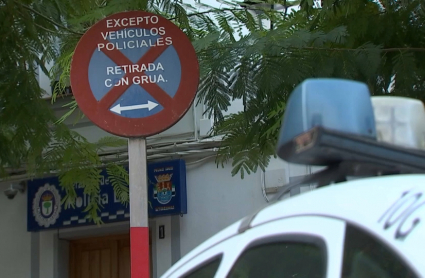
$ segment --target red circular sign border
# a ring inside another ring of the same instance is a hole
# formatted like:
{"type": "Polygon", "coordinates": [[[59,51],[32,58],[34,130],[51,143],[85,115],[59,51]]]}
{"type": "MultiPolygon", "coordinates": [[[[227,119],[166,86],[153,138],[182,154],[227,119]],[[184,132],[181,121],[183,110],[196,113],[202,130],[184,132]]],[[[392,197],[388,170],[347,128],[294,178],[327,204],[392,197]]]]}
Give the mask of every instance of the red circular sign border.
{"type": "Polygon", "coordinates": [[[192,44],[185,34],[175,25],[170,21],[156,14],[140,11],[131,11],[114,14],[101,20],[92,26],[82,37],[77,45],[72,60],[70,73],[71,85],[73,93],[79,107],[86,116],[99,127],[112,134],[124,137],[145,137],[157,134],[169,128],[178,122],[186,113],[192,104],[195,98],[199,82],[199,66],[197,56],[192,44]],[[106,20],[137,17],[156,16],[160,19],[157,24],[142,24],[132,27],[149,29],[153,27],[165,27],[168,36],[172,37],[173,41],[172,45],[175,49],[180,59],[181,69],[181,78],[179,86],[176,93],[173,98],[173,104],[172,109],[163,108],[163,110],[151,116],[140,118],[129,118],[123,117],[112,112],[109,109],[100,111],[99,103],[95,98],[89,84],[88,75],[89,62],[96,48],[98,43],[105,42],[101,36],[101,32],[113,31],[128,28],[129,26],[122,28],[106,28],[106,20]]]}

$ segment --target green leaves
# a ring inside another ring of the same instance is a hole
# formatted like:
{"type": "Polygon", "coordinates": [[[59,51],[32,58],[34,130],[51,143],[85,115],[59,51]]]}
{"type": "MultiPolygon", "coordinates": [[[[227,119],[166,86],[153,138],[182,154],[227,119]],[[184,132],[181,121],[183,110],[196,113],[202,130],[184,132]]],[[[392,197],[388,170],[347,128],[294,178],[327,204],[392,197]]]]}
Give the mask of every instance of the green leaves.
{"type": "Polygon", "coordinates": [[[211,44],[216,42],[219,38],[220,37],[220,33],[218,32],[213,32],[215,31],[208,33],[207,32],[206,36],[200,38],[193,42],[193,47],[194,45],[195,50],[199,52],[208,48],[211,44]]]}
{"type": "Polygon", "coordinates": [[[120,202],[126,205],[130,204],[129,203],[129,175],[127,171],[121,166],[119,166],[115,164],[109,164],[107,167],[107,172],[109,176],[109,179],[114,189],[115,194],[120,202]]]}
{"type": "Polygon", "coordinates": [[[0,8],[0,33],[3,39],[0,50],[0,175],[13,167],[18,172],[24,165],[33,175],[58,174],[62,185],[68,193],[66,201],[71,205],[75,200],[75,181],[83,187],[92,200],[87,211],[90,218],[97,221],[96,214],[99,210],[99,168],[107,166],[117,196],[125,204],[128,200],[128,175],[123,168],[104,158],[100,153],[126,145],[126,141],[115,137],[108,137],[92,144],[79,135],[69,131],[63,124],[64,119],[78,110],[74,100],[67,105],[70,111],[58,120],[53,116],[46,102],[41,99],[42,92],[37,81],[37,64],[46,72],[45,64],[53,60],[56,64],[50,72],[51,80],[59,80],[54,89],[53,101],[62,95],[69,84],[69,70],[74,49],[81,35],[94,23],[110,14],[127,10],[144,10],[156,13],[170,19],[184,31],[193,42],[200,63],[201,77],[198,93],[198,104],[206,104],[205,115],[214,119],[214,135],[223,135],[224,140],[216,163],[232,163],[234,175],[239,174],[243,177],[267,166],[270,158],[275,152],[275,146],[287,100],[294,87],[306,78],[317,77],[331,77],[346,78],[367,82],[373,94],[396,94],[424,99],[425,29],[424,7],[419,0],[403,1],[325,0],[322,9],[312,0],[290,1],[278,1],[287,7],[277,11],[255,7],[242,8],[237,1],[221,0],[221,9],[201,2],[193,6],[173,0],[105,0],[101,1],[72,0],[6,1],[0,8]],[[233,100],[242,104],[242,112],[233,115],[224,116],[233,100]],[[300,9],[290,10],[288,6],[300,4],[300,9]],[[274,27],[270,31],[270,19],[274,27]]]}
{"type": "MultiPolygon", "coordinates": [[[[415,94],[418,89],[423,92],[421,81],[424,77],[424,70],[419,71],[417,67],[417,62],[414,53],[408,52],[400,52],[395,55],[392,60],[393,65],[394,83],[393,89],[395,94],[407,96],[412,96],[410,95],[415,94]],[[419,85],[420,87],[415,87],[419,85]]],[[[424,95],[422,95],[421,98],[424,99],[424,95]]]]}
{"type": "Polygon", "coordinates": [[[262,140],[261,120],[257,121],[252,121],[252,119],[248,119],[245,114],[241,112],[230,116],[215,126],[214,132],[217,134],[224,134],[223,143],[219,152],[219,155],[216,160],[218,164],[228,163],[231,159],[233,168],[232,175],[240,174],[243,179],[247,172],[247,174],[257,171],[258,167],[264,170],[270,160],[270,156],[273,154],[274,146],[269,140],[262,140]]]}
{"type": "Polygon", "coordinates": [[[381,46],[377,46],[370,43],[366,43],[361,46],[354,52],[355,66],[358,70],[359,74],[360,74],[366,79],[368,83],[373,83],[377,81],[375,76],[381,64],[382,55],[381,46]]]}
{"type": "MultiPolygon", "coordinates": [[[[274,153],[274,148],[288,96],[295,86],[307,78],[316,77],[332,77],[353,79],[368,83],[373,94],[388,93],[388,87],[391,93],[424,99],[424,70],[425,54],[424,39],[425,35],[424,22],[420,1],[410,1],[408,5],[392,1],[385,1],[385,8],[373,1],[352,0],[324,1],[324,8],[320,9],[311,1],[303,0],[301,4],[301,9],[288,14],[264,12],[261,17],[273,18],[275,30],[268,30],[259,25],[252,25],[238,17],[243,13],[234,13],[234,19],[245,26],[249,33],[234,41],[228,34],[235,31],[219,22],[222,31],[216,41],[211,41],[199,48],[201,65],[203,69],[199,98],[208,106],[208,115],[214,116],[216,123],[213,134],[225,136],[217,162],[224,163],[232,161],[233,173],[243,176],[266,166],[269,160],[265,159],[274,153]],[[244,109],[239,114],[223,117],[221,110],[226,110],[230,100],[240,100],[244,109]]],[[[229,23],[233,20],[229,17],[223,18],[229,23]]]]}
{"type": "Polygon", "coordinates": [[[37,66],[41,65],[43,70],[45,63],[50,62],[54,53],[51,46],[53,39],[50,30],[55,29],[50,22],[44,20],[38,13],[34,13],[19,1],[7,1],[0,4],[0,34],[3,38],[0,48],[0,150],[0,172],[2,176],[6,175],[6,170],[11,168],[19,169],[25,164],[28,156],[38,153],[47,145],[50,139],[49,125],[55,120],[45,101],[41,100],[42,93],[37,80],[37,66]]]}
{"type": "Polygon", "coordinates": [[[69,131],[64,125],[57,125],[57,127],[51,134],[53,140],[42,152],[32,158],[31,162],[28,166],[28,169],[35,172],[37,176],[48,175],[54,174],[59,176],[60,184],[67,194],[63,200],[65,207],[74,207],[76,199],[75,187],[84,188],[84,192],[88,197],[90,201],[85,210],[88,218],[96,223],[101,223],[98,214],[101,208],[100,196],[99,195],[100,190],[99,186],[101,178],[101,168],[106,167],[112,185],[119,200],[126,204],[128,203],[128,173],[123,167],[104,160],[100,154],[104,151],[114,148],[125,146],[128,142],[122,138],[112,137],[105,137],[94,143],[90,143],[84,137],[73,131],[69,131]]]}

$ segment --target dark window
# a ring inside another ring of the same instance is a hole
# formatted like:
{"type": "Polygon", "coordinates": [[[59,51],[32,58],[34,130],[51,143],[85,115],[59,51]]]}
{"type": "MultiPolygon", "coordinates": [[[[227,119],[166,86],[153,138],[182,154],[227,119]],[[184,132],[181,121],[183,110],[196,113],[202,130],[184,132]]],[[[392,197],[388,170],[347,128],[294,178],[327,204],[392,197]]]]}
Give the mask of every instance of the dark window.
{"type": "Polygon", "coordinates": [[[230,272],[227,278],[252,277],[263,277],[272,278],[276,277],[283,278],[317,278],[325,277],[326,261],[326,249],[324,243],[318,244],[300,241],[276,241],[274,242],[268,242],[264,244],[258,244],[246,250],[237,261],[230,272]]]}
{"type": "Polygon", "coordinates": [[[208,261],[189,273],[189,274],[184,276],[184,278],[205,278],[214,277],[215,274],[220,264],[222,256],[220,256],[212,259],[213,260],[208,261]]]}
{"type": "Polygon", "coordinates": [[[371,236],[361,230],[350,225],[347,225],[345,238],[344,255],[342,277],[347,278],[372,278],[376,277],[383,278],[397,278],[402,277],[404,278],[417,277],[400,258],[386,246],[371,236]]]}

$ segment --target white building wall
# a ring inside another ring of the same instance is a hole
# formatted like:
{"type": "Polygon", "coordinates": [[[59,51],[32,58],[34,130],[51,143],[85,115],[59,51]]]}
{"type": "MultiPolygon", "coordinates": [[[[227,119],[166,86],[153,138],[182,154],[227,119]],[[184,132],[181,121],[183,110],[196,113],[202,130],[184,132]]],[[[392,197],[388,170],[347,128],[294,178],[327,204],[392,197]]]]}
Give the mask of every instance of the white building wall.
{"type": "Polygon", "coordinates": [[[156,277],[159,277],[167,271],[172,264],[171,253],[171,217],[169,216],[155,218],[149,223],[155,225],[155,228],[152,237],[155,237],[154,241],[155,241],[154,245],[155,251],[152,255],[156,258],[156,270],[154,271],[154,275],[156,272],[156,277]],[[164,230],[164,238],[159,240],[158,236],[159,226],[164,225],[165,229],[164,230]]]}
{"type": "MultiPolygon", "coordinates": [[[[214,159],[212,159],[203,164],[194,164],[188,163],[187,170],[187,190],[188,214],[183,216],[180,221],[181,255],[183,256],[200,244],[221,230],[249,214],[254,212],[268,204],[262,190],[261,170],[246,176],[242,180],[239,174],[232,177],[231,173],[232,167],[230,163],[226,164],[224,168],[216,165],[214,159]]],[[[289,182],[289,177],[305,175],[310,174],[312,170],[310,166],[289,164],[278,158],[272,159],[265,172],[266,180],[270,183],[265,185],[266,188],[272,187],[281,186],[289,182]],[[283,181],[279,177],[284,177],[283,181]]],[[[268,194],[265,196],[270,200],[274,195],[268,194]]]]}
{"type": "MultiPolygon", "coordinates": [[[[57,232],[54,230],[45,231],[39,232],[40,236],[39,264],[40,272],[40,277],[51,277],[51,278],[55,277],[55,266],[57,253],[55,249],[56,248],[55,243],[55,239],[57,239],[57,232]]],[[[34,253],[31,255],[36,256],[34,253]]]]}
{"type": "MultiPolygon", "coordinates": [[[[153,246],[153,255],[155,259],[155,277],[159,277],[177,260],[172,247],[178,246],[179,252],[178,257],[183,256],[204,241],[229,225],[249,214],[254,212],[267,204],[262,188],[262,172],[253,173],[241,179],[239,174],[232,177],[231,172],[232,168],[231,164],[226,164],[224,168],[216,165],[214,158],[197,163],[192,161],[187,161],[187,192],[188,214],[178,218],[178,244],[174,243],[172,217],[168,216],[151,219],[150,224],[152,228],[153,246]],[[159,225],[165,225],[165,235],[163,240],[158,238],[159,225]]],[[[0,220],[2,224],[0,230],[0,277],[9,277],[13,278],[66,277],[68,257],[68,250],[58,238],[57,231],[44,231],[32,234],[27,231],[27,221],[26,217],[27,201],[26,193],[20,193],[12,200],[8,200],[3,193],[0,198],[0,220]],[[31,248],[34,243],[39,247],[31,248]]],[[[279,159],[273,159],[265,173],[266,179],[269,183],[265,187],[280,186],[288,182],[290,176],[306,175],[311,171],[307,166],[289,164],[279,159]],[[278,177],[275,173],[284,173],[278,177]],[[279,179],[283,176],[284,180],[279,179]]],[[[109,232],[114,233],[128,231],[128,223],[117,224],[106,227],[86,227],[70,229],[61,229],[60,238],[67,239],[98,235],[109,232]]],[[[0,186],[3,192],[6,188],[6,184],[0,186]]],[[[268,194],[269,198],[273,196],[268,194]]]]}
{"type": "Polygon", "coordinates": [[[225,168],[217,167],[213,159],[204,164],[191,166],[187,165],[187,192],[188,214],[183,216],[180,221],[181,255],[183,256],[205,240],[229,225],[265,205],[266,202],[262,195],[260,184],[260,175],[256,173],[247,176],[243,179],[238,176],[231,177],[231,164],[226,164],[225,168]]]}
{"type": "Polygon", "coordinates": [[[0,260],[0,277],[15,278],[27,278],[31,277],[31,234],[27,230],[27,220],[26,216],[27,202],[27,195],[19,193],[11,200],[7,198],[3,192],[10,185],[4,183],[0,185],[0,260]]]}
{"type": "MultiPolygon", "coordinates": [[[[43,98],[49,99],[48,98],[52,97],[52,91],[50,78],[42,71],[40,67],[38,67],[37,71],[38,75],[37,78],[40,85],[40,88],[44,91],[43,96],[43,98]]],[[[46,67],[49,71],[53,65],[52,61],[51,63],[46,64],[46,67]]]]}

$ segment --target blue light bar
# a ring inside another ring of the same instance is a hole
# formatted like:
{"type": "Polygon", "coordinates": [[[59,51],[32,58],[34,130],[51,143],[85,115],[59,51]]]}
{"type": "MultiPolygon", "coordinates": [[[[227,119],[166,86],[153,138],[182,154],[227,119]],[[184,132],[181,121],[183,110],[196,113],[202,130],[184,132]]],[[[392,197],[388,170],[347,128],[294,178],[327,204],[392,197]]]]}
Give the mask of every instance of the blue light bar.
{"type": "Polygon", "coordinates": [[[278,148],[277,153],[281,158],[281,146],[289,142],[299,135],[309,130],[314,127],[322,127],[331,130],[362,136],[376,140],[376,132],[374,114],[369,91],[367,85],[363,83],[349,80],[337,79],[321,79],[307,79],[295,88],[288,101],[278,142],[278,148]]]}

